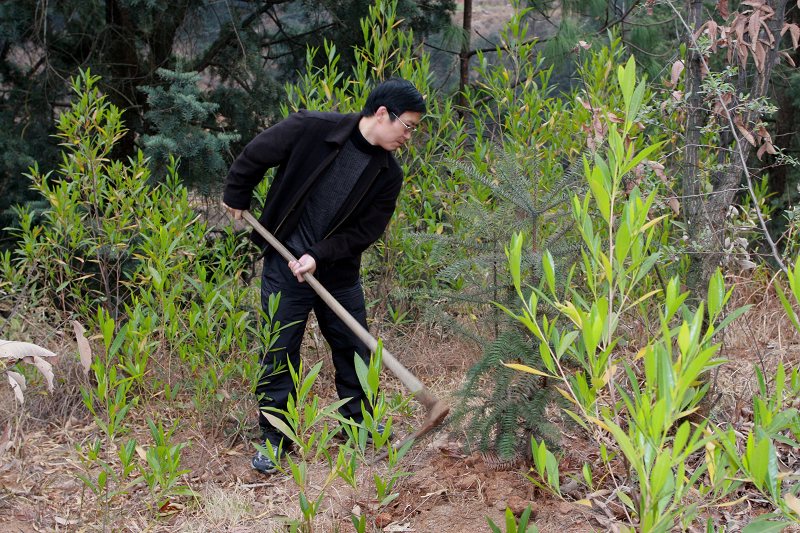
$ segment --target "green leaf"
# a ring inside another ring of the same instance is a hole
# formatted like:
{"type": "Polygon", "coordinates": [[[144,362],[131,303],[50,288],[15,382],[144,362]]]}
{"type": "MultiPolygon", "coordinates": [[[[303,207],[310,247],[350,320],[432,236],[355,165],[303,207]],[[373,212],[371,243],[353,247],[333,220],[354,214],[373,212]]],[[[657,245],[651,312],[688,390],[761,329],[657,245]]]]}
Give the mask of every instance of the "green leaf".
{"type": "Polygon", "coordinates": [[[298,444],[298,440],[297,437],[289,426],[282,420],[272,414],[269,413],[262,410],[262,412],[269,422],[274,427],[280,431],[296,444],[298,444]]]}
{"type": "Polygon", "coordinates": [[[630,110],[632,97],[635,87],[635,61],[632,54],[625,66],[618,66],[617,73],[618,81],[625,103],[626,113],[630,110]]]}
{"type": "MultiPolygon", "coordinates": [[[[559,471],[558,462],[553,453],[545,448],[546,454],[546,465],[547,481],[550,487],[554,489],[557,494],[561,496],[560,487],[559,471]]],[[[542,447],[544,447],[544,442],[542,442],[542,447]]]]}
{"type": "Polygon", "coordinates": [[[552,255],[549,250],[545,250],[542,260],[543,270],[544,268],[545,278],[551,294],[554,298],[556,294],[555,285],[555,270],[554,261],[552,255]]]}
{"type": "Polygon", "coordinates": [[[631,236],[629,226],[623,222],[620,226],[616,234],[615,242],[616,241],[614,250],[615,258],[620,269],[624,268],[625,260],[631,247],[631,236]]]}
{"type": "Polygon", "coordinates": [[[511,509],[507,507],[505,513],[506,533],[517,533],[516,519],[511,509]]]}
{"type": "MultiPolygon", "coordinates": [[[[749,304],[738,308],[734,310],[725,317],[716,327],[716,331],[720,331],[729,325],[733,321],[741,316],[747,312],[753,307],[749,304]]],[[[797,330],[800,331],[800,329],[797,330]]]]}
{"type": "Polygon", "coordinates": [[[528,524],[532,510],[529,504],[522,513],[519,520],[519,529],[520,533],[527,533],[528,524]]]}
{"type": "Polygon", "coordinates": [[[689,422],[685,421],[680,426],[676,432],[673,441],[673,453],[672,455],[674,461],[679,455],[680,456],[688,440],[691,430],[689,422]]]}
{"type": "Polygon", "coordinates": [[[365,391],[369,391],[369,381],[368,376],[369,370],[367,365],[361,357],[356,353],[354,356],[354,362],[357,375],[361,388],[365,391]]]}
{"type": "Polygon", "coordinates": [[[569,347],[573,345],[576,339],[580,333],[579,331],[570,331],[562,336],[559,341],[556,351],[556,356],[560,359],[569,347]]]}
{"type": "Polygon", "coordinates": [[[622,490],[618,490],[614,492],[620,500],[625,505],[630,509],[637,512],[637,507],[629,496],[621,491],[622,490]]]}
{"type": "Polygon", "coordinates": [[[109,358],[113,357],[118,351],[127,336],[127,332],[129,323],[127,323],[120,328],[120,329],[109,349],[107,354],[109,358]]]}
{"type": "Polygon", "coordinates": [[[660,499],[662,492],[668,490],[669,486],[674,486],[674,481],[672,480],[671,459],[670,454],[662,453],[656,456],[655,464],[650,474],[650,490],[654,499],[660,499]]]}
{"type": "Polygon", "coordinates": [[[643,148],[632,158],[624,163],[626,164],[621,169],[621,175],[627,174],[630,171],[651,154],[663,146],[664,142],[658,142],[643,148]]]}
{"type": "Polygon", "coordinates": [[[725,290],[724,283],[720,269],[717,269],[714,273],[709,283],[707,300],[708,312],[709,316],[713,322],[718,313],[722,310],[723,301],[725,294],[725,290]]]}
{"type": "MultiPolygon", "coordinates": [[[[629,106],[626,112],[626,122],[631,123],[636,119],[644,97],[644,93],[646,89],[646,85],[644,81],[641,81],[636,87],[629,103],[629,106]]],[[[634,59],[632,55],[630,59],[634,59]]]]}
{"type": "Polygon", "coordinates": [[[516,232],[513,236],[510,246],[505,249],[514,286],[517,292],[521,296],[521,252],[524,239],[522,233],[516,232]]]}
{"type": "Polygon", "coordinates": [[[609,418],[604,417],[604,421],[610,430],[618,444],[621,450],[628,460],[631,465],[635,468],[641,477],[643,473],[640,470],[642,456],[637,451],[637,447],[634,446],[627,434],[609,418]]]}
{"type": "Polygon", "coordinates": [[[783,289],[778,281],[776,279],[775,285],[777,294],[785,310],[787,315],[794,326],[800,332],[800,320],[794,310],[791,304],[785,294],[783,289]]]}
{"type": "Polygon", "coordinates": [[[791,525],[791,522],[780,520],[776,521],[771,519],[775,517],[773,515],[762,515],[762,516],[754,520],[742,529],[742,533],[778,533],[784,530],[787,526],[791,525]]]}
{"type": "MultiPolygon", "coordinates": [[[[549,345],[545,342],[539,342],[539,350],[542,361],[545,367],[552,373],[556,374],[556,366],[554,361],[552,357],[549,345]]],[[[556,355],[560,360],[561,354],[556,355]]]]}
{"type": "Polygon", "coordinates": [[[588,177],[589,186],[594,197],[598,208],[605,221],[609,224],[610,218],[610,198],[605,186],[605,182],[603,173],[598,165],[593,167],[591,172],[588,177]]]}
{"type": "Polygon", "coordinates": [[[493,533],[503,533],[501,529],[487,516],[488,517],[485,517],[490,528],[492,532],[493,533]]]}

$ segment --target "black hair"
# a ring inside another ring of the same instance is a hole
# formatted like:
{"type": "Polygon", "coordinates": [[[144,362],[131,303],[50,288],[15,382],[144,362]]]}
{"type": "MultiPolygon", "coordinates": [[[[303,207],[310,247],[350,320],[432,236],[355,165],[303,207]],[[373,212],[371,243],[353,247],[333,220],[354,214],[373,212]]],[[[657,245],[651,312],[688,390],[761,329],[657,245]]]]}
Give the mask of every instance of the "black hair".
{"type": "MultiPolygon", "coordinates": [[[[406,80],[398,78],[391,78],[382,82],[371,91],[367,99],[362,112],[363,116],[373,116],[379,107],[385,106],[389,112],[400,116],[403,112],[410,111],[424,113],[426,109],[425,101],[421,93],[415,88],[413,84],[406,80]]],[[[394,117],[390,115],[390,119],[393,121],[394,117]]]]}

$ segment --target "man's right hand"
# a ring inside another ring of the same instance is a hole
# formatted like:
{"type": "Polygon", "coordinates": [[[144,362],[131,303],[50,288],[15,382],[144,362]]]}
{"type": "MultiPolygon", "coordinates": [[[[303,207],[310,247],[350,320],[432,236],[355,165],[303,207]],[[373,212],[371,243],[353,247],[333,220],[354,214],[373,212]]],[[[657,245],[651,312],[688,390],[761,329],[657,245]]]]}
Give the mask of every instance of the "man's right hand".
{"type": "Polygon", "coordinates": [[[242,216],[243,210],[232,208],[224,203],[222,203],[223,207],[228,211],[229,216],[233,217],[234,220],[238,220],[242,219],[242,216]]]}

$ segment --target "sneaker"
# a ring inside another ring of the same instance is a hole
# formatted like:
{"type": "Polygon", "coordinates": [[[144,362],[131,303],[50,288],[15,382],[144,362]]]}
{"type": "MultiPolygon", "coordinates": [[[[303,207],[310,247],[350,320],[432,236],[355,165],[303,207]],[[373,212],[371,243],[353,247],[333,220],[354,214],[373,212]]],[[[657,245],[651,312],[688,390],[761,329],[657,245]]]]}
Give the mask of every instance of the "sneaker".
{"type": "Polygon", "coordinates": [[[253,458],[251,464],[252,468],[259,472],[263,474],[270,474],[274,473],[277,469],[276,464],[267,456],[263,454],[258,450],[253,458]]]}

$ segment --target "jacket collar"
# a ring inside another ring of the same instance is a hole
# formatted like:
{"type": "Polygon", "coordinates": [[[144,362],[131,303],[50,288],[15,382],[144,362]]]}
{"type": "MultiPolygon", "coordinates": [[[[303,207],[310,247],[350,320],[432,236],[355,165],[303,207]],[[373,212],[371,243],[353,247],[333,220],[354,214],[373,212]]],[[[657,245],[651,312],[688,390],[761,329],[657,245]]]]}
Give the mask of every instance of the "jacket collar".
{"type": "MultiPolygon", "coordinates": [[[[330,142],[342,147],[349,138],[354,128],[358,126],[359,121],[362,115],[359,113],[351,113],[349,114],[343,114],[341,119],[326,137],[326,142],[330,142]]],[[[378,156],[382,167],[388,167],[388,162],[389,152],[384,150],[382,154],[378,156]]]]}

